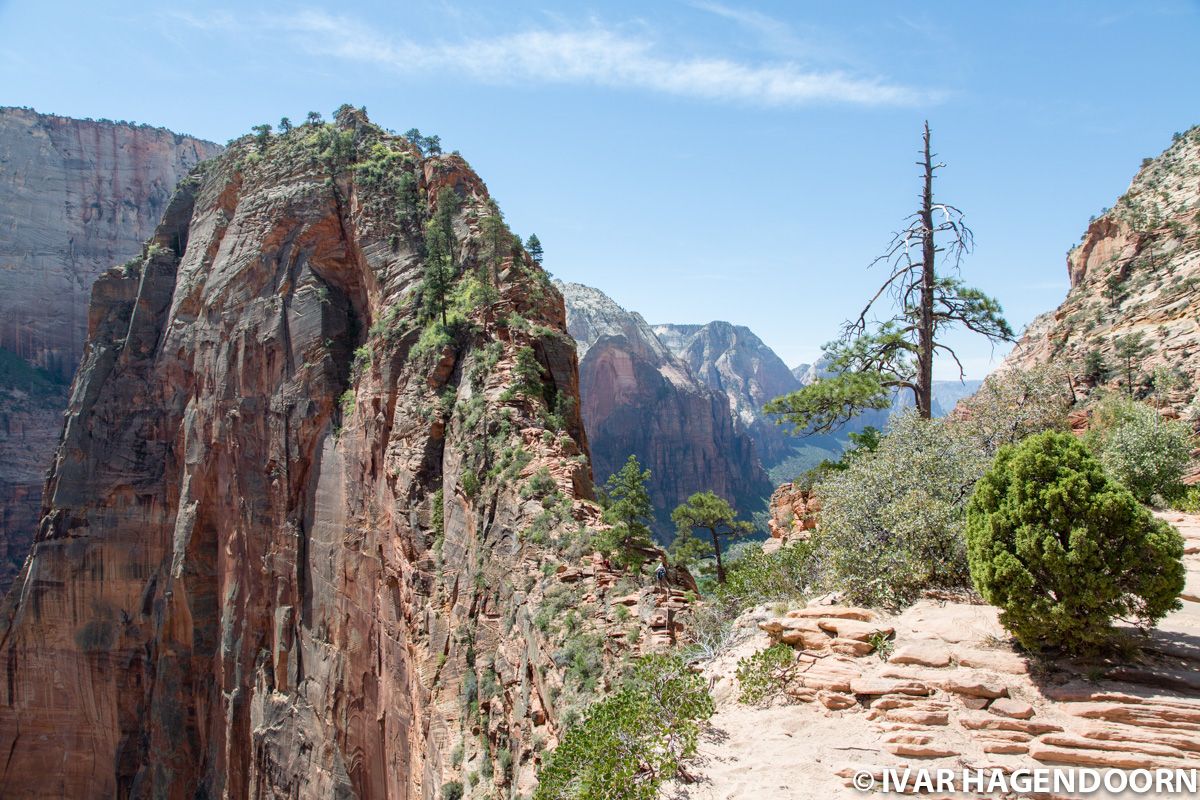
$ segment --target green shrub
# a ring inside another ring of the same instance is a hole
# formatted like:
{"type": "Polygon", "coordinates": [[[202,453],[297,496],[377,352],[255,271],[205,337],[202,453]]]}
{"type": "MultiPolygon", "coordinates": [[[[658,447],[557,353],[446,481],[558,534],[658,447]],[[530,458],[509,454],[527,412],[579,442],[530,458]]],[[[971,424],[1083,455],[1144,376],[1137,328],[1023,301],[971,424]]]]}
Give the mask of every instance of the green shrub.
{"type": "Polygon", "coordinates": [[[961,412],[960,426],[976,439],[987,453],[993,454],[1003,445],[1014,443],[1030,435],[1047,430],[1066,430],[1067,415],[1072,403],[1069,378],[1062,369],[1048,364],[1027,369],[1007,369],[989,376],[975,395],[961,401],[956,410],[961,412]]]}
{"type": "Polygon", "coordinates": [[[823,581],[855,603],[896,608],[914,602],[925,589],[956,589],[970,586],[964,539],[965,508],[972,486],[987,466],[988,458],[979,443],[962,430],[943,421],[924,421],[911,412],[895,417],[876,450],[856,456],[844,470],[832,473],[816,489],[823,506],[813,541],[823,581]]]}
{"type": "Polygon", "coordinates": [[[798,674],[800,669],[796,651],[788,644],[778,643],[739,660],[735,674],[740,687],[739,702],[752,705],[769,705],[774,699],[787,697],[787,689],[798,674]]]}
{"type": "Polygon", "coordinates": [[[1195,485],[1185,486],[1181,485],[1167,495],[1167,499],[1171,508],[1188,513],[1200,513],[1200,486],[1195,485]]]}
{"type": "Polygon", "coordinates": [[[1184,584],[1183,541],[1177,530],[1152,516],[1124,487],[1107,477],[1099,461],[1071,434],[1047,432],[1003,449],[976,487],[968,508],[968,547],[972,579],[985,600],[1001,608],[1001,621],[1028,650],[1050,645],[1071,652],[1097,650],[1112,642],[1112,619],[1137,619],[1149,626],[1175,607],[1184,584]]]}
{"type": "Polygon", "coordinates": [[[1184,422],[1164,420],[1154,408],[1126,398],[1113,396],[1105,399],[1095,414],[1096,423],[1088,439],[1109,475],[1122,483],[1143,503],[1149,503],[1156,495],[1167,497],[1178,491],[1178,486],[1190,460],[1192,437],[1190,428],[1184,422]]]}
{"type": "Polygon", "coordinates": [[[804,601],[816,578],[812,542],[801,541],[783,547],[772,553],[764,553],[759,543],[753,542],[746,547],[732,550],[725,583],[716,588],[716,599],[720,602],[732,606],[737,612],[758,604],[779,601],[804,601]]]}
{"type": "Polygon", "coordinates": [[[522,346],[517,349],[513,369],[513,390],[532,398],[538,398],[542,396],[543,379],[542,374],[542,368],[533,349],[527,346],[522,346]]]}
{"type": "Polygon", "coordinates": [[[443,536],[445,527],[444,522],[444,490],[440,486],[433,494],[431,498],[431,525],[435,536],[443,536]]]}
{"type": "MultiPolygon", "coordinates": [[[[585,694],[594,692],[603,670],[603,660],[605,648],[605,639],[603,633],[573,635],[565,642],[563,647],[554,654],[554,661],[561,668],[565,668],[564,683],[585,694]]],[[[572,618],[573,610],[564,617],[564,628],[569,631],[578,626],[578,617],[572,618]]]]}
{"type": "Polygon", "coordinates": [[[569,730],[542,770],[532,800],[651,800],[657,796],[661,783],[674,777],[687,759],[695,755],[702,723],[711,717],[715,707],[701,675],[691,672],[679,656],[653,655],[639,660],[632,674],[612,696],[589,707],[580,723],[569,730]]]}
{"type": "Polygon", "coordinates": [[[457,781],[453,781],[443,784],[441,797],[442,796],[443,800],[462,800],[464,790],[461,782],[457,781]]]}
{"type": "Polygon", "coordinates": [[[356,395],[354,389],[348,389],[339,396],[339,406],[342,412],[343,418],[347,417],[353,414],[356,404],[356,395]]]}
{"type": "Polygon", "coordinates": [[[556,493],[558,489],[556,482],[546,467],[542,467],[533,474],[522,488],[519,493],[522,498],[534,497],[541,498],[556,493]]]}

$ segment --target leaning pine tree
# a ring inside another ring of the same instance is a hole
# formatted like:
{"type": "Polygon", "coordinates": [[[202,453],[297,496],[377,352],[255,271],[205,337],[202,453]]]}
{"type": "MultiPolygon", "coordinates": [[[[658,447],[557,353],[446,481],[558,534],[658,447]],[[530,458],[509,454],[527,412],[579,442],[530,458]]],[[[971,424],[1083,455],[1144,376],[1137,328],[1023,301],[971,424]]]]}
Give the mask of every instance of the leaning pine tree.
{"type": "Polygon", "coordinates": [[[825,359],[829,374],[797,391],[770,401],[765,408],[781,422],[791,422],[799,432],[825,432],[834,430],[864,410],[889,408],[893,390],[911,390],[919,416],[927,419],[932,416],[932,381],[934,357],[940,352],[952,357],[963,371],[956,353],[944,342],[943,333],[959,325],[995,341],[1011,341],[1014,337],[997,301],[974,288],[968,287],[956,276],[962,257],[973,247],[973,234],[963,221],[962,211],[951,205],[935,202],[932,184],[937,170],[945,165],[934,163],[930,145],[930,129],[926,122],[923,139],[923,185],[919,208],[909,219],[909,225],[895,235],[887,251],[874,262],[888,265],[889,275],[856,319],[847,322],[839,338],[825,346],[825,359]],[[885,295],[893,299],[893,313],[881,321],[876,318],[877,307],[885,295]]]}

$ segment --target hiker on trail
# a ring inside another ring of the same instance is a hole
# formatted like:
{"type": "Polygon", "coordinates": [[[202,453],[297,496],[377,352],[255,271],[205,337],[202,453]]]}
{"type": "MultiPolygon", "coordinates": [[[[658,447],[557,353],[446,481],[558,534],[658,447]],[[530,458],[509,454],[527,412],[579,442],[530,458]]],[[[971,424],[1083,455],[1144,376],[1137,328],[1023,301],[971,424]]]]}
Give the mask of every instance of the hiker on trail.
{"type": "Polygon", "coordinates": [[[657,583],[662,584],[666,582],[667,572],[667,568],[665,562],[660,562],[655,571],[655,579],[657,583]]]}

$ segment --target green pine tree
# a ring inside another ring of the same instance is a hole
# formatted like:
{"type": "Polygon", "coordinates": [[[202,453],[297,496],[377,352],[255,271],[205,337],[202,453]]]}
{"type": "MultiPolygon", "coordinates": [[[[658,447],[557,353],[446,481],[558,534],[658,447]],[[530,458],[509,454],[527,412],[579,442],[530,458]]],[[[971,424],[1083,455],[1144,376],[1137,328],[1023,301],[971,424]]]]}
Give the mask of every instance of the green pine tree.
{"type": "Polygon", "coordinates": [[[525,249],[536,264],[542,265],[544,252],[542,245],[536,234],[531,234],[528,238],[525,244],[525,249]]]}
{"type": "Polygon", "coordinates": [[[597,537],[597,548],[612,556],[617,564],[640,569],[648,559],[661,556],[661,552],[653,545],[650,523],[654,511],[646,486],[651,474],[649,470],[642,470],[636,456],[631,455],[618,472],[609,477],[605,486],[607,504],[602,519],[612,527],[597,537]]]}
{"type": "Polygon", "coordinates": [[[459,206],[457,194],[449,187],[444,187],[437,193],[435,213],[425,226],[425,271],[421,289],[426,314],[428,318],[438,317],[444,327],[447,323],[447,309],[449,295],[456,277],[454,246],[453,217],[459,206]]]}
{"type": "Polygon", "coordinates": [[[678,506],[672,513],[672,519],[679,530],[673,548],[677,561],[685,562],[699,558],[715,557],[716,579],[720,585],[725,583],[726,575],[722,557],[721,539],[737,540],[753,531],[753,526],[750,522],[736,520],[737,513],[727,501],[710,491],[692,494],[686,502],[678,506]],[[695,536],[696,531],[707,533],[711,544],[695,536]]]}

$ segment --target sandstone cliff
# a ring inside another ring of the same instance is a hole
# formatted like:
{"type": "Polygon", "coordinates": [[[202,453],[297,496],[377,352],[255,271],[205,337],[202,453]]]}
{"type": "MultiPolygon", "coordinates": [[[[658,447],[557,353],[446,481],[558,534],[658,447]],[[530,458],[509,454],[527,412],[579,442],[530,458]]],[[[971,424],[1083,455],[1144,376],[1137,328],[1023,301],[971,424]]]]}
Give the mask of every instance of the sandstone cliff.
{"type": "Polygon", "coordinates": [[[595,509],[578,404],[576,358],[559,293],[509,235],[484,237],[484,218],[496,219],[484,185],[459,156],[429,157],[343,106],[334,125],[306,125],[259,142],[248,136],[184,180],[141,256],[103,274],[93,287],[85,355],[75,380],[32,554],[5,602],[1,627],[0,796],[13,797],[437,798],[447,782],[462,782],[468,796],[528,793],[542,749],[554,743],[565,713],[603,683],[622,652],[671,640],[676,595],[642,590],[598,561],[582,560],[595,509]],[[421,310],[431,294],[421,290],[428,236],[444,236],[456,270],[445,327],[421,310]],[[436,214],[450,229],[427,227],[436,214]]]}
{"type": "Polygon", "coordinates": [[[771,399],[800,388],[800,383],[782,360],[748,328],[721,321],[716,321],[703,325],[662,324],[654,326],[654,332],[672,352],[688,365],[693,374],[706,385],[727,397],[733,414],[740,426],[749,433],[764,464],[770,467],[791,456],[796,448],[796,439],[787,429],[762,415],[762,406],[771,399]]]}
{"type": "Polygon", "coordinates": [[[644,467],[651,470],[650,493],[658,514],[657,532],[666,540],[674,534],[669,513],[695,491],[712,490],[736,505],[745,517],[763,509],[772,488],[751,439],[732,414],[727,396],[704,385],[667,347],[638,313],[626,311],[598,290],[578,284],[559,284],[567,304],[568,327],[579,348],[583,417],[589,436],[597,479],[602,479],[618,469],[630,454],[636,455],[644,467]]]}
{"type": "Polygon", "coordinates": [[[1158,386],[1158,402],[1180,414],[1196,399],[1200,366],[1196,356],[1200,349],[1200,131],[1199,127],[1178,135],[1164,154],[1146,161],[1116,205],[1091,221],[1080,243],[1069,251],[1066,265],[1071,289],[1059,308],[1035,319],[1005,362],[1004,367],[1024,367],[1053,361],[1070,371],[1080,400],[1097,386],[1126,387],[1131,377],[1135,395],[1144,396],[1155,390],[1153,374],[1160,366],[1176,373],[1171,386],[1158,386]],[[1127,359],[1118,354],[1118,342],[1131,342],[1130,336],[1141,338],[1141,353],[1127,359]]]}
{"type": "Polygon", "coordinates": [[[157,128],[120,123],[84,121],[3,106],[0,110],[0,358],[6,366],[0,366],[0,593],[6,590],[27,554],[36,524],[45,472],[62,428],[62,413],[67,404],[67,385],[80,359],[87,331],[87,304],[92,283],[102,271],[135,255],[157,224],[180,178],[199,162],[220,152],[217,145],[157,128]]]}

